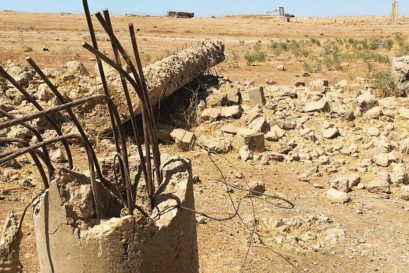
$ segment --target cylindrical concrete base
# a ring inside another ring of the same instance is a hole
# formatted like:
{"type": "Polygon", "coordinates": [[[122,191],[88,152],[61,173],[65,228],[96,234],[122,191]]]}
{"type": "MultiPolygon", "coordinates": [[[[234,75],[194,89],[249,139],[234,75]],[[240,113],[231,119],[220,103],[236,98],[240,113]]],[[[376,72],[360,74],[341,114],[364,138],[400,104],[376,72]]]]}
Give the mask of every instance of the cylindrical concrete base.
{"type": "Polygon", "coordinates": [[[74,228],[67,224],[67,207],[63,207],[57,183],[53,183],[47,193],[43,195],[34,208],[34,219],[35,233],[41,272],[46,273],[56,272],[61,273],[109,273],[113,272],[130,273],[148,272],[179,273],[199,273],[195,217],[194,213],[174,208],[177,203],[181,204],[185,207],[194,208],[194,200],[191,169],[191,165],[188,160],[177,157],[168,157],[164,162],[163,171],[166,185],[161,195],[162,200],[152,218],[138,218],[130,216],[105,220],[91,228],[82,230],[74,228]]]}

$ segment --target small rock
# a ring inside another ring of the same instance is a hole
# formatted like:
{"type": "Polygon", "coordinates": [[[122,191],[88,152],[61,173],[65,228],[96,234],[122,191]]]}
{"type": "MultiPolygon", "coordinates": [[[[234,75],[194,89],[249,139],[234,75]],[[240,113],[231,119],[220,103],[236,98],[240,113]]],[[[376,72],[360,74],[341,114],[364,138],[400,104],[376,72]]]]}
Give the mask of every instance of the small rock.
{"type": "Polygon", "coordinates": [[[331,201],[335,203],[339,203],[343,204],[349,202],[350,200],[350,199],[347,193],[346,193],[332,188],[327,191],[327,198],[331,200],[331,201]]]}
{"type": "Polygon", "coordinates": [[[337,128],[333,127],[331,128],[329,128],[323,131],[323,137],[327,139],[333,139],[339,136],[339,132],[337,128]]]}
{"type": "Polygon", "coordinates": [[[220,118],[222,114],[221,111],[221,109],[217,108],[208,108],[204,110],[203,111],[201,114],[201,118],[205,121],[212,121],[216,120],[220,118]]]}
{"type": "Polygon", "coordinates": [[[53,162],[58,163],[65,163],[67,161],[65,156],[61,149],[56,149],[50,153],[50,158],[53,162]]]}
{"type": "Polygon", "coordinates": [[[279,65],[278,67],[277,65],[277,70],[280,71],[286,71],[287,70],[285,66],[286,65],[279,65]]]}
{"type": "Polygon", "coordinates": [[[252,195],[256,195],[257,196],[262,194],[266,191],[265,184],[262,180],[258,179],[251,179],[249,183],[249,188],[252,195]]]}
{"type": "Polygon", "coordinates": [[[242,114],[242,109],[240,105],[236,105],[228,107],[223,107],[221,110],[221,117],[226,118],[240,118],[242,114]]]}
{"type": "Polygon", "coordinates": [[[195,145],[196,137],[192,132],[187,131],[183,129],[174,129],[170,134],[173,139],[178,146],[185,150],[189,150],[193,149],[194,145],[195,145]]]}
{"type": "Polygon", "coordinates": [[[388,173],[382,172],[383,173],[378,173],[376,178],[373,179],[367,186],[368,191],[372,193],[376,193],[381,194],[386,193],[390,193],[390,177],[388,173]]]}
{"type": "Polygon", "coordinates": [[[363,92],[357,99],[359,107],[361,112],[365,112],[374,107],[378,104],[378,103],[374,95],[373,95],[369,92],[363,92]]]}
{"type": "Polygon", "coordinates": [[[326,112],[330,111],[329,105],[327,100],[325,99],[320,99],[322,100],[310,102],[306,104],[303,111],[306,112],[326,112]]]}
{"type": "Polygon", "coordinates": [[[249,146],[242,146],[244,147],[240,148],[239,153],[241,160],[245,162],[248,160],[252,159],[253,157],[252,153],[251,152],[248,147],[249,146]]]}
{"type": "Polygon", "coordinates": [[[253,130],[259,133],[266,133],[268,129],[268,125],[266,119],[263,117],[259,117],[255,119],[248,125],[249,129],[253,130]]]}
{"type": "Polygon", "coordinates": [[[371,136],[375,136],[375,137],[380,135],[380,133],[379,129],[372,127],[370,128],[368,128],[367,131],[368,135],[371,136]]]}

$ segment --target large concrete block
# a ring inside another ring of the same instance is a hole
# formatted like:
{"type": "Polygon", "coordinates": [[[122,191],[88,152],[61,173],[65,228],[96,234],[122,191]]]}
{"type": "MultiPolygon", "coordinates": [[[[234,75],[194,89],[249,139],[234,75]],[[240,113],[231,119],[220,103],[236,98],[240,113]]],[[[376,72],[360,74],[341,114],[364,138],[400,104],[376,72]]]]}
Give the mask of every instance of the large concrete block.
{"type": "Polygon", "coordinates": [[[262,87],[255,87],[257,88],[252,88],[247,91],[250,105],[254,106],[258,105],[262,106],[266,104],[266,100],[264,94],[264,88],[262,87]]]}
{"type": "Polygon", "coordinates": [[[237,133],[237,137],[238,147],[247,146],[250,150],[254,151],[263,152],[265,149],[265,140],[264,133],[260,133],[253,131],[255,130],[247,129],[239,129],[237,133]]]}

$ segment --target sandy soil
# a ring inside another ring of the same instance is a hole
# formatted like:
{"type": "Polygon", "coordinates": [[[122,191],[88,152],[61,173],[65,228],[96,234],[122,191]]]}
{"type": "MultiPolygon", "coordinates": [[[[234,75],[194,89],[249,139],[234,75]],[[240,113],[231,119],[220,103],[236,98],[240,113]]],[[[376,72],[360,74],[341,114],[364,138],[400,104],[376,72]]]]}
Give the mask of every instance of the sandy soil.
{"type": "MultiPolygon", "coordinates": [[[[409,250],[409,204],[391,199],[383,199],[363,191],[354,191],[351,195],[353,201],[347,205],[333,204],[325,197],[325,190],[319,190],[310,183],[299,182],[297,175],[308,168],[302,163],[277,163],[268,166],[250,165],[236,159],[236,152],[225,156],[215,155],[214,159],[225,175],[229,183],[245,186],[251,177],[264,179],[268,193],[280,193],[295,202],[295,210],[283,210],[261,200],[254,199],[256,219],[261,222],[271,219],[288,218],[300,216],[324,214],[332,220],[328,227],[346,230],[345,238],[333,246],[314,251],[314,245],[302,246],[263,242],[256,238],[250,245],[250,233],[243,223],[252,226],[253,210],[250,199],[243,197],[247,194],[234,189],[232,196],[234,200],[244,199],[241,211],[243,222],[237,218],[227,222],[217,222],[208,220],[206,224],[198,224],[200,266],[203,273],[220,272],[368,272],[407,273],[409,266],[408,254],[409,250]],[[241,172],[245,178],[237,179],[236,172],[241,172]]],[[[387,38],[397,31],[409,35],[408,18],[401,19],[402,24],[394,26],[388,24],[387,18],[346,18],[308,19],[287,23],[272,18],[247,16],[241,17],[178,19],[155,17],[113,17],[113,23],[122,41],[127,39],[127,24],[132,21],[140,30],[139,39],[146,65],[203,39],[216,38],[225,42],[228,55],[233,50],[243,54],[259,40],[267,44],[272,39],[303,39],[316,38],[322,40],[336,38],[387,38]]],[[[58,68],[71,59],[79,60],[92,70],[94,65],[90,55],[81,47],[81,43],[89,38],[84,17],[79,15],[57,14],[32,14],[9,12],[0,12],[0,61],[13,59],[23,63],[26,56],[32,56],[41,66],[58,68]]],[[[195,185],[196,209],[217,216],[226,216],[233,211],[218,171],[206,154],[198,149],[192,152],[185,152],[173,146],[163,146],[162,152],[173,152],[192,159],[194,175],[200,176],[201,182],[195,185]]],[[[302,65],[294,60],[276,59],[269,55],[269,61],[255,66],[247,66],[242,59],[237,67],[230,67],[228,61],[216,68],[216,72],[233,80],[245,81],[250,79],[263,84],[266,79],[273,79],[280,84],[292,85],[303,71],[302,65]],[[276,70],[276,66],[285,62],[288,68],[285,74],[276,70]]],[[[0,226],[9,210],[21,211],[28,202],[40,189],[40,182],[34,188],[24,189],[19,183],[6,181],[0,181],[0,190],[8,190],[10,194],[0,201],[0,226]]],[[[30,209],[24,224],[24,237],[21,252],[25,272],[38,272],[30,209]]],[[[325,78],[333,82],[347,78],[349,73],[342,71],[323,71],[307,79],[325,78]]],[[[19,174],[31,178],[35,181],[38,177],[32,166],[25,166],[19,174]]],[[[367,74],[360,63],[350,72],[357,76],[367,74]]],[[[325,175],[312,182],[326,184],[329,178],[325,175]]],[[[103,49],[109,50],[108,39],[100,39],[103,49]]],[[[305,230],[314,230],[313,225],[305,230]]],[[[78,165],[86,164],[80,161],[78,165]]]]}

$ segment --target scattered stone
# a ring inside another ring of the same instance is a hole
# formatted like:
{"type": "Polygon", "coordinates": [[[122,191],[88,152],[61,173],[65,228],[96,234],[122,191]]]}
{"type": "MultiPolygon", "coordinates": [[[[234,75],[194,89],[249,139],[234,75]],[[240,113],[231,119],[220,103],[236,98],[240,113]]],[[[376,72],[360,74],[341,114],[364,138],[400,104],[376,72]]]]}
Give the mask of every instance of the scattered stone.
{"type": "Polygon", "coordinates": [[[226,118],[240,118],[242,114],[242,109],[240,105],[236,105],[228,107],[223,107],[221,110],[221,117],[226,118]]]}
{"type": "Polygon", "coordinates": [[[409,186],[407,185],[401,187],[400,198],[401,199],[405,201],[409,201],[409,186]]]}
{"type": "Polygon", "coordinates": [[[253,155],[249,149],[248,146],[243,146],[239,151],[240,159],[245,162],[249,160],[253,159],[253,155]]]}
{"type": "Polygon", "coordinates": [[[240,146],[248,146],[250,150],[254,151],[263,152],[265,149],[264,134],[262,133],[258,133],[252,130],[248,129],[239,129],[238,132],[237,136],[239,143],[240,146]]]}
{"type": "Polygon", "coordinates": [[[276,125],[275,124],[265,136],[267,141],[277,141],[285,135],[285,131],[276,125]]]}
{"type": "Polygon", "coordinates": [[[299,81],[295,82],[294,86],[297,88],[298,87],[305,87],[305,82],[303,81],[299,81]]]}
{"type": "Polygon", "coordinates": [[[409,56],[403,56],[401,57],[394,57],[392,60],[392,76],[395,84],[396,92],[400,95],[402,96],[407,94],[409,89],[409,83],[407,79],[408,79],[409,75],[409,56]]]}
{"type": "Polygon", "coordinates": [[[268,129],[268,125],[266,119],[263,117],[259,117],[255,119],[248,125],[248,128],[256,132],[261,133],[266,133],[268,129]]]}
{"type": "Polygon", "coordinates": [[[399,108],[398,113],[399,111],[399,114],[402,118],[409,119],[409,109],[404,107],[400,107],[402,108],[399,108]]]}
{"type": "Polygon", "coordinates": [[[222,114],[221,111],[221,109],[217,108],[208,108],[202,111],[201,116],[204,121],[212,121],[216,120],[220,118],[222,114]]]}
{"type": "Polygon", "coordinates": [[[304,108],[304,112],[326,112],[330,111],[329,105],[327,100],[325,99],[320,99],[322,100],[307,103],[304,108]]]}
{"type": "Polygon", "coordinates": [[[373,136],[375,137],[380,135],[380,132],[378,128],[370,127],[372,128],[368,128],[367,131],[367,132],[369,136],[373,136]]]}
{"type": "Polygon", "coordinates": [[[377,175],[367,186],[368,191],[372,193],[376,193],[381,194],[385,193],[389,194],[391,186],[390,183],[391,182],[389,174],[385,172],[380,172],[382,173],[378,173],[377,175]]]}
{"type": "Polygon", "coordinates": [[[58,163],[65,163],[67,160],[64,154],[61,149],[56,149],[50,153],[50,158],[53,162],[58,163]]]}
{"type": "Polygon", "coordinates": [[[377,107],[374,107],[369,110],[365,113],[365,117],[369,119],[378,119],[382,114],[381,108],[379,106],[375,106],[377,107]]]}
{"type": "Polygon", "coordinates": [[[331,200],[331,201],[335,203],[339,203],[343,204],[349,202],[350,200],[350,199],[347,193],[346,193],[332,188],[327,191],[327,198],[331,200]]]}
{"type": "Polygon", "coordinates": [[[189,150],[193,149],[194,145],[195,145],[196,137],[192,132],[187,131],[183,129],[174,129],[170,134],[173,139],[178,146],[185,150],[189,150]]]}
{"type": "Polygon", "coordinates": [[[323,137],[327,139],[333,139],[339,136],[339,132],[337,128],[333,127],[331,128],[325,129],[323,132],[323,137]]]}
{"type": "Polygon", "coordinates": [[[265,183],[262,180],[258,179],[251,179],[249,183],[249,188],[252,195],[254,195],[258,196],[262,194],[266,191],[265,183]]]}
{"type": "Polygon", "coordinates": [[[326,240],[328,244],[333,247],[337,245],[337,243],[345,239],[345,231],[342,229],[336,228],[332,228],[325,231],[324,236],[325,242],[326,240]]]}
{"type": "Polygon", "coordinates": [[[360,107],[360,111],[363,112],[363,113],[376,106],[378,103],[374,95],[373,95],[369,92],[363,92],[357,99],[359,107],[360,107]]]}
{"type": "Polygon", "coordinates": [[[279,71],[283,71],[283,72],[287,70],[285,66],[286,65],[280,65],[278,66],[277,67],[278,72],[279,71]]]}
{"type": "Polygon", "coordinates": [[[335,179],[331,181],[331,187],[339,191],[346,192],[346,193],[350,191],[351,191],[351,189],[359,184],[361,180],[361,177],[357,174],[352,174],[348,176],[343,176],[336,178],[335,179]]]}
{"type": "Polygon", "coordinates": [[[406,167],[405,164],[394,164],[392,172],[390,175],[391,183],[396,185],[397,184],[407,184],[408,182],[408,175],[406,171],[406,167]]]}
{"type": "Polygon", "coordinates": [[[223,137],[217,137],[215,138],[201,138],[200,141],[200,146],[204,148],[206,151],[214,153],[221,154],[228,153],[232,148],[231,142],[230,139],[223,137]]]}
{"type": "Polygon", "coordinates": [[[389,153],[378,153],[373,156],[373,161],[379,166],[383,167],[387,167],[391,164],[390,163],[399,161],[399,157],[401,157],[395,152],[391,152],[389,153]]]}
{"type": "Polygon", "coordinates": [[[20,272],[19,251],[22,235],[19,231],[19,222],[17,216],[12,212],[7,215],[2,233],[0,235],[0,268],[1,272],[20,272]]]}
{"type": "Polygon", "coordinates": [[[262,106],[266,104],[266,100],[264,94],[264,88],[262,87],[255,87],[257,88],[252,88],[248,90],[247,91],[249,102],[249,103],[251,106],[255,106],[257,105],[262,106]]]}

